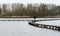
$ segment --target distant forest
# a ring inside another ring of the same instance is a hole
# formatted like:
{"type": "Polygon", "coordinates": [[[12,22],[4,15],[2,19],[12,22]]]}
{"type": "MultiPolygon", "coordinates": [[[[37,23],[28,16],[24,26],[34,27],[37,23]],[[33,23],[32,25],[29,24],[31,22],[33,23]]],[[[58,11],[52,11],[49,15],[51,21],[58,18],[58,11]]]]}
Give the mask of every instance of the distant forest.
{"type": "Polygon", "coordinates": [[[33,16],[38,17],[53,16],[60,16],[60,6],[58,6],[54,4],[41,4],[43,3],[37,4],[27,4],[27,5],[19,3],[14,3],[10,4],[0,4],[0,17],[8,16],[6,17],[10,16],[8,17],[16,16],[17,17],[18,16],[23,17],[21,16],[30,17],[35,17],[33,16]]]}

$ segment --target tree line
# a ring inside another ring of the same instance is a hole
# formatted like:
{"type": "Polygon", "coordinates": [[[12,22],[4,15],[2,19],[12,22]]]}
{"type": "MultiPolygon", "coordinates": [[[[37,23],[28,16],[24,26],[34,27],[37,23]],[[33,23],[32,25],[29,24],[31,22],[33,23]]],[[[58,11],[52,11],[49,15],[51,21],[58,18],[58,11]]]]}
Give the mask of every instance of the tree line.
{"type": "Polygon", "coordinates": [[[26,16],[35,17],[33,16],[38,17],[51,16],[55,16],[60,15],[60,6],[56,6],[55,4],[27,4],[27,6],[23,4],[17,3],[13,3],[15,4],[7,4],[9,5],[5,4],[2,4],[2,8],[0,8],[0,16],[26,16]],[[10,7],[9,8],[9,6],[10,6],[10,7]]]}

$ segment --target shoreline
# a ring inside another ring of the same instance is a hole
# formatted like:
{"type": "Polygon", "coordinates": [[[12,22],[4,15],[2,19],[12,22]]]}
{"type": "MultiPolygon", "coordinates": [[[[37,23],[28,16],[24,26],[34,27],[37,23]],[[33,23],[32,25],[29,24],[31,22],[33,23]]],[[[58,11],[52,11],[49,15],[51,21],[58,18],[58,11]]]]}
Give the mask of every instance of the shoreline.
{"type": "MultiPolygon", "coordinates": [[[[25,16],[0,16],[0,18],[33,18],[35,17],[25,16]]],[[[43,17],[39,16],[35,18],[60,18],[60,16],[45,16],[43,17]]]]}

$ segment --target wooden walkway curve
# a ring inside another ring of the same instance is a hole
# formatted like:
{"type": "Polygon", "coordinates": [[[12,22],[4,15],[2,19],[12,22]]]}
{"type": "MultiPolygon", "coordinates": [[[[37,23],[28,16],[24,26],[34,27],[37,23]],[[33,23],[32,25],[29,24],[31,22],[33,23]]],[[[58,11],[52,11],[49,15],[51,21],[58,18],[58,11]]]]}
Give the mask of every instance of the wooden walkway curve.
{"type": "Polygon", "coordinates": [[[60,31],[60,26],[48,25],[42,24],[34,23],[38,21],[30,21],[29,24],[30,25],[37,27],[42,28],[50,29],[60,31]]]}

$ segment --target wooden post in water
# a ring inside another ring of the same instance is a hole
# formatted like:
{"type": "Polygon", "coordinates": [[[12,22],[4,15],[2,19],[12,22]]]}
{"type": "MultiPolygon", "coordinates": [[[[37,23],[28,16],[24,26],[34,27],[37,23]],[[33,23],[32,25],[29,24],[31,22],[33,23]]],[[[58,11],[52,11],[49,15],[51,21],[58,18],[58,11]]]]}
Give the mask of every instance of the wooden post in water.
{"type": "Polygon", "coordinates": [[[34,16],[34,21],[36,21],[36,16],[34,16]]]}

